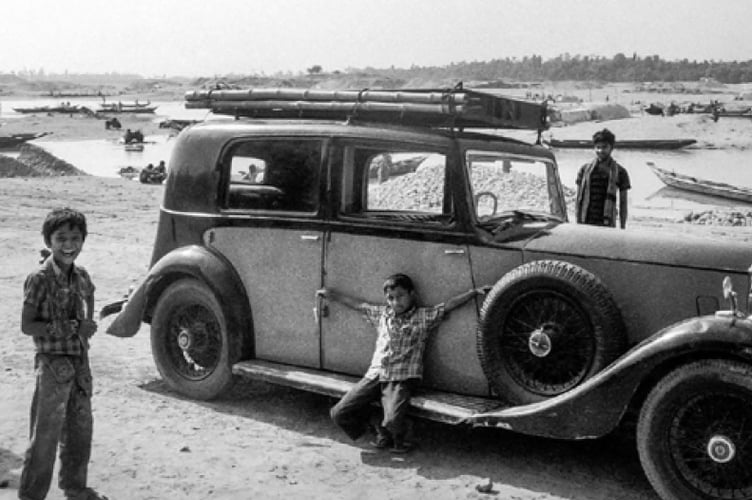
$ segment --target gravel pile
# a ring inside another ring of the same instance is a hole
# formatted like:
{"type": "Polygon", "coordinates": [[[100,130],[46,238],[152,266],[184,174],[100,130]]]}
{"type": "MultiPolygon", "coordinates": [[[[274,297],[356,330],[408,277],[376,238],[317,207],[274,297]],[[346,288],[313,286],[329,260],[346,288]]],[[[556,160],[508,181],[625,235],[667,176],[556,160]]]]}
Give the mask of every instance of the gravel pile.
{"type": "MultiPolygon", "coordinates": [[[[424,162],[415,172],[396,177],[392,177],[381,184],[373,184],[370,192],[371,200],[376,202],[379,207],[400,210],[414,210],[434,212],[440,211],[442,205],[444,164],[433,164],[424,162]]],[[[546,179],[533,174],[513,170],[504,174],[499,167],[476,165],[473,169],[473,182],[476,194],[487,190],[497,195],[499,199],[498,211],[517,209],[529,209],[550,212],[546,179]]],[[[567,206],[573,206],[576,192],[570,188],[564,187],[567,206]]]]}
{"type": "Polygon", "coordinates": [[[682,222],[693,224],[704,225],[733,226],[752,226],[752,211],[745,212],[732,210],[706,210],[697,212],[690,212],[683,218],[682,222]]]}

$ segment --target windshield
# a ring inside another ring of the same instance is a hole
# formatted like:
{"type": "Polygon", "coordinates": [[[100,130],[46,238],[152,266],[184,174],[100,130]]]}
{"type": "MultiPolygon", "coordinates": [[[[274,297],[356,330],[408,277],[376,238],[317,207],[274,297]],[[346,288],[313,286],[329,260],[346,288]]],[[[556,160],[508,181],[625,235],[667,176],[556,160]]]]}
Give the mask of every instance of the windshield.
{"type": "Polygon", "coordinates": [[[541,218],[556,218],[567,220],[564,196],[573,196],[573,193],[563,193],[559,182],[555,164],[551,161],[543,159],[516,156],[506,153],[475,150],[468,150],[465,155],[466,164],[469,174],[473,198],[475,202],[476,218],[481,221],[523,212],[533,214],[540,214],[541,218]]]}

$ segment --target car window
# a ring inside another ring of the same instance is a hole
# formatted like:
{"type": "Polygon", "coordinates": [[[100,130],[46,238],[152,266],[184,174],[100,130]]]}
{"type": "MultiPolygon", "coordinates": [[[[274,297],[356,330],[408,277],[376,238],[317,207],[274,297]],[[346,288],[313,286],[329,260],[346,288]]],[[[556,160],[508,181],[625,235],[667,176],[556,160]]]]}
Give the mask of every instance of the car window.
{"type": "Polygon", "coordinates": [[[508,154],[475,150],[468,150],[465,155],[474,200],[477,218],[481,220],[501,214],[517,211],[539,212],[560,216],[560,196],[556,189],[557,183],[550,181],[555,172],[553,163],[539,159],[512,156],[508,154]]]}
{"type": "Polygon", "coordinates": [[[451,198],[446,191],[446,154],[419,148],[388,148],[357,146],[346,146],[342,155],[342,193],[341,212],[345,215],[398,221],[437,224],[449,224],[453,211],[451,198]]]}
{"type": "Polygon", "coordinates": [[[222,163],[228,170],[228,186],[225,206],[230,209],[264,210],[302,212],[316,212],[318,207],[320,166],[322,146],[319,140],[284,139],[268,139],[242,142],[232,147],[222,163]]]}

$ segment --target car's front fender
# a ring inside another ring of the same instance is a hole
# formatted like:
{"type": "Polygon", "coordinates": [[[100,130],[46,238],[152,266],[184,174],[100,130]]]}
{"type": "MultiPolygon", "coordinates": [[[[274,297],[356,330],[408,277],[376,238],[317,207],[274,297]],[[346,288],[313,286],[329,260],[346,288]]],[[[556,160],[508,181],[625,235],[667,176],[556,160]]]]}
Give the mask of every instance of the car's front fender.
{"type": "Polygon", "coordinates": [[[248,302],[240,279],[229,264],[218,255],[199,245],[191,245],[176,249],[165,255],[154,264],[145,278],[129,297],[122,310],[106,330],[108,334],[120,337],[131,337],[136,335],[143,321],[150,321],[151,313],[161,292],[171,283],[182,278],[193,278],[207,284],[217,295],[224,310],[229,330],[245,332],[250,324],[250,315],[248,311],[248,302]]]}
{"type": "Polygon", "coordinates": [[[529,405],[507,408],[503,410],[476,414],[467,421],[473,425],[500,427],[527,434],[564,439],[579,439],[599,437],[605,435],[617,426],[641,384],[668,367],[674,366],[683,359],[693,359],[716,357],[740,359],[752,362],[752,321],[727,317],[704,316],[677,323],[662,330],[637,345],[595,376],[574,389],[557,397],[529,405]]]}

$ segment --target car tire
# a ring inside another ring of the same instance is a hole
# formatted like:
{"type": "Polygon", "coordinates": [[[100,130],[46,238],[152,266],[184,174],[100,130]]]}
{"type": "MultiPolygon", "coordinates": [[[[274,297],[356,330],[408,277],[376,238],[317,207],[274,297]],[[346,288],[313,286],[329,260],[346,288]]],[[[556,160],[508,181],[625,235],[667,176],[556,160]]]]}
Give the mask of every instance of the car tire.
{"type": "Polygon", "coordinates": [[[524,264],[507,273],[491,290],[482,307],[477,335],[478,356],[489,383],[498,396],[515,405],[532,403],[553,397],[572,389],[604,368],[626,350],[626,334],[619,309],[603,283],[591,273],[571,263],[552,260],[540,260],[524,264]]]}
{"type": "Polygon", "coordinates": [[[659,381],[651,391],[641,409],[638,422],[636,439],[640,460],[647,478],[663,500],[752,499],[752,441],[749,436],[752,425],[752,367],[744,363],[726,360],[713,359],[697,361],[678,368],[659,381]]]}
{"type": "Polygon", "coordinates": [[[219,396],[231,386],[233,381],[227,324],[219,302],[213,293],[205,284],[193,279],[182,279],[168,286],[158,299],[151,326],[151,342],[152,352],[158,371],[171,388],[191,398],[205,400],[219,396]]]}

